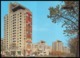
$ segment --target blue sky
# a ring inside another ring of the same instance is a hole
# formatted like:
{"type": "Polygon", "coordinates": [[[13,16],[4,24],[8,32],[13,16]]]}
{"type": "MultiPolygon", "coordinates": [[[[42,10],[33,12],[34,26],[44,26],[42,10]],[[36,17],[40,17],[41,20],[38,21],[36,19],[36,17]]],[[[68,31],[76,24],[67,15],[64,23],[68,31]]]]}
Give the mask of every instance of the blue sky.
{"type": "MultiPolygon", "coordinates": [[[[41,40],[47,41],[46,42],[47,44],[51,46],[53,44],[51,43],[57,40],[61,40],[64,44],[66,47],[67,43],[68,37],[67,37],[63,34],[63,30],[66,29],[61,27],[62,23],[55,23],[57,24],[52,23],[50,19],[48,18],[47,17],[48,13],[49,15],[49,10],[48,10],[50,6],[57,7],[55,6],[62,3],[59,1],[23,1],[25,2],[21,1],[15,1],[22,5],[31,10],[32,14],[32,39],[33,43],[36,43],[40,41],[41,40]]],[[[8,6],[10,2],[11,1],[2,1],[1,4],[1,38],[4,38],[4,17],[7,13],[8,15],[8,6]]]]}

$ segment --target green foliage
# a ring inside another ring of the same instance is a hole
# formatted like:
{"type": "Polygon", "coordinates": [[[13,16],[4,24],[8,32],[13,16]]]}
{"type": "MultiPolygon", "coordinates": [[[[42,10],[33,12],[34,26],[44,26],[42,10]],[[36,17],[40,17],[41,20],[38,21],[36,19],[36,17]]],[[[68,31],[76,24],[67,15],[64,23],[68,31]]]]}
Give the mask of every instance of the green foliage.
{"type": "Polygon", "coordinates": [[[79,56],[79,37],[78,39],[79,34],[78,36],[79,31],[78,26],[79,28],[78,24],[79,18],[79,1],[64,1],[64,5],[61,5],[61,8],[60,6],[56,6],[56,8],[52,7],[49,8],[50,14],[49,13],[48,18],[50,18],[51,19],[53,23],[63,22],[62,28],[63,27],[67,28],[66,29],[65,31],[64,29],[64,34],[65,34],[71,38],[73,38],[71,37],[75,35],[76,38],[74,38],[70,40],[69,41],[69,45],[71,53],[75,54],[75,56],[79,56]]]}
{"type": "Polygon", "coordinates": [[[78,24],[79,10],[79,1],[64,1],[64,5],[61,5],[61,8],[59,5],[54,8],[55,7],[51,7],[49,8],[50,14],[48,15],[48,19],[49,17],[51,19],[53,23],[64,22],[62,26],[62,27],[66,27],[66,28],[65,32],[64,30],[65,34],[70,35],[74,34],[78,34],[78,24]]]}

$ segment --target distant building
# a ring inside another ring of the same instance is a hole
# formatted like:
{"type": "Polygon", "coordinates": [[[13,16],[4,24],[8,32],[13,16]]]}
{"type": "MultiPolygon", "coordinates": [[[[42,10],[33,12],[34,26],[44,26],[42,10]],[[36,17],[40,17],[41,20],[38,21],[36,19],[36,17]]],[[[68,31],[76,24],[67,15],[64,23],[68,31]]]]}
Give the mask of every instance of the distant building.
{"type": "Polygon", "coordinates": [[[15,55],[19,55],[20,57],[20,55],[24,56],[22,55],[26,56],[24,55],[30,55],[31,51],[32,41],[32,14],[30,10],[21,5],[17,3],[10,3],[9,6],[9,12],[6,16],[5,14],[4,21],[4,33],[5,45],[6,49],[4,49],[12,55],[15,56],[15,55]]]}
{"type": "Polygon", "coordinates": [[[63,43],[60,41],[58,40],[52,44],[52,50],[54,51],[58,51],[63,52],[63,43]]]}
{"type": "Polygon", "coordinates": [[[64,47],[63,49],[64,53],[70,53],[70,49],[68,47],[64,47]]]}
{"type": "Polygon", "coordinates": [[[59,52],[62,53],[70,53],[70,49],[68,47],[64,47],[62,42],[58,40],[52,44],[52,51],[59,53],[59,52]]]}
{"type": "Polygon", "coordinates": [[[49,55],[50,50],[51,52],[51,47],[47,46],[45,42],[46,41],[40,41],[39,43],[35,44],[33,44],[33,51],[32,52],[39,56],[44,56],[49,55]]]}

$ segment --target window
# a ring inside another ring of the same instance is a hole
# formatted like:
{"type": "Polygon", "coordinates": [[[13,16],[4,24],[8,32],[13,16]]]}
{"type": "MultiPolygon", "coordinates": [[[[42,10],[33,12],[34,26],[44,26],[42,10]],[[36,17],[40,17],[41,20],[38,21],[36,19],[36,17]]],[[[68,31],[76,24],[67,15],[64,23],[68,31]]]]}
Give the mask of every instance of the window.
{"type": "Polygon", "coordinates": [[[20,30],[21,32],[21,29],[20,30]]]}
{"type": "Polygon", "coordinates": [[[17,14],[12,15],[15,16],[17,14]]]}
{"type": "Polygon", "coordinates": [[[17,38],[13,38],[13,40],[15,39],[17,38]]]}
{"type": "Polygon", "coordinates": [[[16,51],[11,51],[11,55],[15,55],[16,53],[16,51]]]}
{"type": "Polygon", "coordinates": [[[16,19],[12,20],[15,21],[16,21],[16,19]]]}
{"type": "Polygon", "coordinates": [[[20,19],[21,21],[21,18],[20,19]]]}
{"type": "Polygon", "coordinates": [[[30,26],[30,24],[27,25],[30,26]]]}
{"type": "Polygon", "coordinates": [[[20,16],[21,18],[21,15],[20,16]]]}
{"type": "Polygon", "coordinates": [[[20,27],[21,29],[21,26],[20,27]]]}
{"type": "Polygon", "coordinates": [[[20,20],[20,22],[21,22],[21,21],[20,20]]]}
{"type": "Polygon", "coordinates": [[[19,55],[21,55],[21,51],[17,51],[19,55]]]}
{"type": "Polygon", "coordinates": [[[21,40],[20,41],[21,43],[21,40]]]}
{"type": "Polygon", "coordinates": [[[21,15],[21,12],[20,13],[21,15]]]}
{"type": "Polygon", "coordinates": [[[12,42],[17,42],[15,41],[14,41],[12,42]]]}
{"type": "Polygon", "coordinates": [[[13,19],[15,18],[14,16],[13,19]]]}
{"type": "Polygon", "coordinates": [[[14,16],[14,15],[13,14],[13,16],[14,16]]]}

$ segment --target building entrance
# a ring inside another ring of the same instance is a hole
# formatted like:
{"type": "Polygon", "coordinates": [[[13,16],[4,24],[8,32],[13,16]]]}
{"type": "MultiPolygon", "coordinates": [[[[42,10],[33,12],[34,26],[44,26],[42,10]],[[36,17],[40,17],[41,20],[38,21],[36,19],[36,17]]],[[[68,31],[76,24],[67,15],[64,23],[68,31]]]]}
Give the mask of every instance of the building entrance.
{"type": "Polygon", "coordinates": [[[16,56],[16,51],[11,51],[11,55],[14,56],[16,56]]]}

